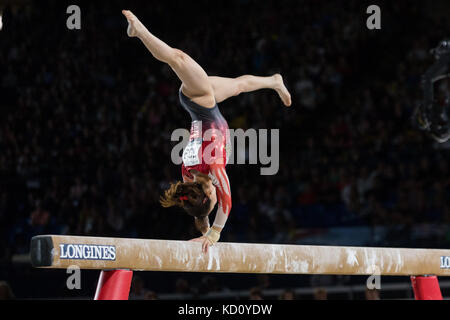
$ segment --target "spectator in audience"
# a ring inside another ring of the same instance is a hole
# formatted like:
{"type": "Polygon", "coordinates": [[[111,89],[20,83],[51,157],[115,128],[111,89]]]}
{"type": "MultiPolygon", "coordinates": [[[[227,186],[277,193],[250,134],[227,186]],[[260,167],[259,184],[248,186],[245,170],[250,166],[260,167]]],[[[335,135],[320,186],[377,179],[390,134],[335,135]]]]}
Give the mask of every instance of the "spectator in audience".
{"type": "Polygon", "coordinates": [[[270,276],[267,274],[258,274],[257,277],[257,287],[263,290],[269,289],[271,287],[271,283],[270,276]]]}
{"type": "Polygon", "coordinates": [[[15,297],[9,284],[5,281],[0,281],[0,300],[11,300],[15,299],[15,297]]]}
{"type": "Polygon", "coordinates": [[[145,288],[145,284],[143,279],[141,277],[134,275],[133,277],[131,286],[130,291],[129,300],[143,300],[147,298],[145,297],[148,297],[149,292],[150,291],[145,288]]]}
{"type": "Polygon", "coordinates": [[[325,288],[315,288],[313,294],[313,299],[316,300],[328,300],[328,296],[327,292],[325,288]]]}
{"type": "Polygon", "coordinates": [[[264,300],[262,292],[260,288],[258,287],[254,287],[250,289],[249,296],[249,300],[264,300]]]}
{"type": "Polygon", "coordinates": [[[144,300],[158,300],[158,298],[157,294],[153,291],[147,291],[144,296],[144,300]]]}
{"type": "Polygon", "coordinates": [[[279,300],[296,300],[296,296],[294,290],[290,289],[285,289],[282,293],[279,298],[279,300]]]}
{"type": "Polygon", "coordinates": [[[175,286],[175,293],[180,294],[187,295],[185,294],[190,294],[192,293],[191,289],[187,280],[182,278],[178,278],[176,281],[175,286]]]}

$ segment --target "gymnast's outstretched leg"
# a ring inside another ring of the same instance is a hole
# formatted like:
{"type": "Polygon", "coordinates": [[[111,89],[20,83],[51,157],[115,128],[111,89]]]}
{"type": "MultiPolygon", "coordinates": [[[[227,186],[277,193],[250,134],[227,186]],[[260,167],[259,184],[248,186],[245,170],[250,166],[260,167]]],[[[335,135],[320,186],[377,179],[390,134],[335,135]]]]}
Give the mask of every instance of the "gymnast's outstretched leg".
{"type": "Polygon", "coordinates": [[[285,86],[281,74],[276,74],[268,77],[262,77],[250,75],[245,75],[235,78],[226,78],[213,76],[209,77],[211,83],[213,88],[216,101],[219,103],[230,97],[238,95],[245,92],[250,92],[262,89],[271,89],[276,91],[283,102],[286,106],[291,106],[291,95],[285,86]]]}
{"type": "Polygon", "coordinates": [[[156,59],[168,64],[174,71],[182,82],[182,90],[184,94],[197,104],[207,108],[211,108],[215,106],[214,91],[207,74],[189,55],[178,49],[171,47],[153,35],[148,30],[131,11],[123,10],[122,12],[127,19],[129,24],[127,32],[130,37],[138,37],[156,59]]]}
{"type": "Polygon", "coordinates": [[[174,71],[183,83],[182,88],[183,93],[194,102],[204,107],[209,108],[214,107],[215,102],[219,103],[233,96],[239,95],[241,93],[254,91],[267,88],[275,90],[278,94],[285,105],[290,107],[291,103],[291,97],[283,82],[282,76],[278,74],[268,77],[261,77],[250,75],[245,75],[235,78],[228,78],[213,76],[209,77],[199,64],[193,60],[190,56],[178,49],[171,47],[153,35],[148,30],[131,11],[123,10],[123,13],[127,19],[129,24],[127,32],[130,37],[138,37],[152,54],[157,59],[168,64],[174,71]]]}

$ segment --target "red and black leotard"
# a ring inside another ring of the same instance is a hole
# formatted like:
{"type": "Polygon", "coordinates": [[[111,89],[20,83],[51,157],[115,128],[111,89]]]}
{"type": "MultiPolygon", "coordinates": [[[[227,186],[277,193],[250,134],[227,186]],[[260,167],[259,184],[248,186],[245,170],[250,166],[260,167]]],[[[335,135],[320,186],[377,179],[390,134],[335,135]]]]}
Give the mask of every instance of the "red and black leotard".
{"type": "Polygon", "coordinates": [[[190,115],[192,119],[189,142],[183,152],[182,174],[184,181],[186,178],[190,181],[193,177],[190,171],[194,169],[208,175],[211,179],[216,188],[218,203],[218,210],[213,224],[218,227],[223,228],[231,208],[231,196],[230,185],[225,168],[231,153],[231,147],[229,129],[227,122],[220,112],[217,102],[213,108],[205,108],[193,102],[186,96],[185,96],[180,87],[179,94],[179,98],[182,106],[190,115]]]}

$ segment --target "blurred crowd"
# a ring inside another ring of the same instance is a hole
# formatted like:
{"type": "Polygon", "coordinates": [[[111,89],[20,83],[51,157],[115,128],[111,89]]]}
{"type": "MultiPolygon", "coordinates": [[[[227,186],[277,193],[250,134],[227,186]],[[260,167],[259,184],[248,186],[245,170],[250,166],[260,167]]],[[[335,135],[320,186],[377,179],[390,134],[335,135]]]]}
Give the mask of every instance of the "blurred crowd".
{"type": "MultiPolygon", "coordinates": [[[[295,289],[289,288],[279,289],[274,292],[272,286],[269,276],[265,275],[261,275],[257,277],[257,285],[241,292],[232,291],[228,288],[224,286],[213,276],[204,276],[200,282],[194,284],[183,278],[178,278],[175,283],[175,287],[172,294],[167,295],[163,295],[162,299],[180,300],[183,299],[200,299],[205,297],[209,299],[225,299],[250,300],[330,300],[326,287],[316,286],[307,293],[298,294],[295,289]]],[[[147,287],[144,279],[136,275],[133,277],[129,299],[132,300],[158,300],[162,298],[159,295],[147,287]]],[[[380,290],[366,288],[363,293],[357,297],[353,297],[347,292],[342,292],[340,296],[330,298],[345,300],[349,299],[366,300],[380,300],[380,290]]]]}
{"type": "MultiPolygon", "coordinates": [[[[367,288],[360,294],[348,292],[342,292],[338,295],[334,292],[330,298],[326,287],[312,283],[312,290],[305,291],[300,294],[293,288],[285,288],[274,290],[274,284],[268,275],[258,275],[256,285],[246,290],[239,292],[233,291],[219,282],[215,277],[210,275],[204,276],[200,282],[196,283],[192,283],[183,278],[178,278],[175,283],[175,287],[173,293],[161,297],[153,291],[147,288],[145,280],[139,276],[135,275],[132,282],[130,296],[130,300],[145,300],[174,299],[178,300],[183,299],[198,299],[204,297],[211,299],[264,300],[329,300],[333,299],[348,300],[380,300],[380,290],[375,288],[371,289],[367,288]]],[[[407,296],[404,292],[402,297],[407,296]]]]}
{"type": "MultiPolygon", "coordinates": [[[[223,241],[290,243],[298,228],[321,228],[337,226],[404,226],[406,232],[396,232],[385,244],[409,240],[408,228],[417,223],[447,224],[450,220],[448,145],[438,145],[411,126],[411,112],[421,99],[420,76],[433,60],[428,51],[444,38],[449,26],[448,20],[432,16],[417,2],[379,2],[383,9],[382,30],[368,30],[365,25],[366,13],[360,1],[272,1],[239,0],[215,2],[213,12],[209,1],[203,0],[187,3],[175,1],[126,3],[156,36],[191,55],[211,75],[235,77],[245,74],[266,75],[281,72],[293,99],[293,107],[284,108],[275,93],[267,90],[235,97],[219,105],[231,128],[280,128],[280,170],[275,176],[261,176],[256,165],[230,165],[227,170],[231,182],[233,207],[222,237],[223,241]]],[[[6,9],[0,39],[0,260],[8,261],[13,254],[27,253],[31,236],[45,233],[173,239],[188,239],[198,236],[191,218],[177,208],[162,209],[157,200],[169,183],[181,178],[181,168],[170,161],[170,152],[175,143],[169,140],[174,129],[191,127],[189,115],[181,109],[177,97],[180,82],[168,67],[156,61],[139,41],[126,37],[126,20],[120,14],[122,7],[118,1],[80,2],[82,13],[81,30],[67,30],[64,2],[50,1],[52,10],[36,5],[6,9]]],[[[449,243],[446,237],[437,244],[449,243]]]]}
{"type": "MultiPolygon", "coordinates": [[[[259,276],[257,285],[243,291],[233,291],[228,288],[221,285],[214,276],[205,276],[199,283],[192,283],[183,278],[178,278],[175,283],[173,292],[168,294],[158,295],[158,293],[148,288],[144,279],[138,275],[134,275],[132,280],[129,297],[129,300],[174,300],[213,299],[242,300],[327,300],[331,299],[350,300],[380,300],[380,290],[366,288],[363,293],[355,297],[351,291],[343,292],[336,296],[336,294],[330,299],[326,288],[319,286],[315,287],[307,293],[299,294],[292,288],[277,289],[275,293],[272,289],[270,278],[266,275],[259,276]]],[[[0,300],[15,300],[16,298],[10,285],[7,281],[0,281],[0,300]]],[[[404,297],[405,293],[401,296],[404,297]]]]}

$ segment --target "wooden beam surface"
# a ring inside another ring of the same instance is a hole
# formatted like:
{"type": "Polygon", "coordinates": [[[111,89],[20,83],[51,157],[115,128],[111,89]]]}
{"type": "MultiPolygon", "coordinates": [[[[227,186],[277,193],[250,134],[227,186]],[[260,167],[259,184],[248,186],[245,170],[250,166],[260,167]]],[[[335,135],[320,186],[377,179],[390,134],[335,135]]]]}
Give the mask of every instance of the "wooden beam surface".
{"type": "Polygon", "coordinates": [[[230,243],[219,242],[204,255],[201,251],[201,244],[197,242],[166,240],[157,240],[114,238],[46,235],[34,237],[31,243],[31,258],[33,266],[48,268],[66,268],[75,265],[83,269],[127,269],[139,271],[215,272],[234,273],[316,274],[375,275],[429,275],[450,276],[450,250],[428,249],[320,246],[230,243]]]}

